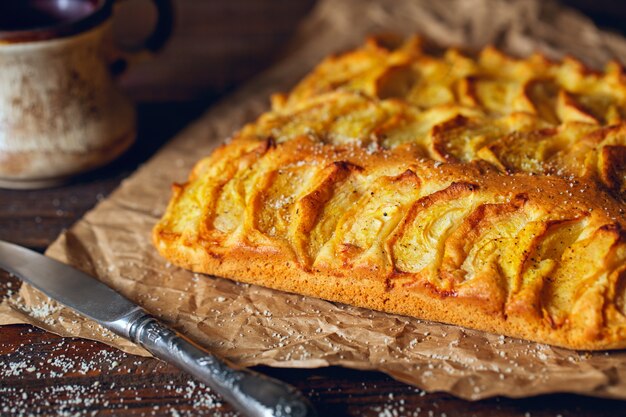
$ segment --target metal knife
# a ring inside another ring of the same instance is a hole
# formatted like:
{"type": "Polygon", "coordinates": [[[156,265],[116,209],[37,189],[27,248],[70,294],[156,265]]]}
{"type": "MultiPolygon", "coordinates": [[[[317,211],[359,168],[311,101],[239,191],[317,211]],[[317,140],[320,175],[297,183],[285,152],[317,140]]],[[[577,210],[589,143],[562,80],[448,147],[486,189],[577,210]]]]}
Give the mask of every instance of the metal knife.
{"type": "Polygon", "coordinates": [[[111,331],[140,345],[155,356],[187,372],[216,391],[237,410],[250,417],[312,417],[317,415],[312,406],[304,396],[292,386],[247,369],[235,369],[158,320],[143,309],[96,279],[72,267],[25,248],[0,240],[0,267],[15,275],[52,298],[100,324],[111,331]]]}

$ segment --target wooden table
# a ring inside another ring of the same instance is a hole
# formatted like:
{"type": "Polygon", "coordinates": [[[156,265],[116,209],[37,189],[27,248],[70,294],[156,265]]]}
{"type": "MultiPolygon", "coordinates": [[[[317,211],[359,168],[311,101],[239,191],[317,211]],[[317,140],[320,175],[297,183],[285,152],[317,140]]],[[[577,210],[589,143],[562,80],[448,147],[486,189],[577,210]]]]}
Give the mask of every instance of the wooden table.
{"type": "MultiPolygon", "coordinates": [[[[0,416],[34,416],[73,415],[156,416],[236,415],[211,392],[192,381],[189,376],[156,360],[131,356],[97,342],[61,337],[24,325],[0,327],[0,416]]],[[[263,372],[284,380],[300,388],[318,408],[321,416],[490,416],[550,416],[601,416],[626,415],[626,402],[606,401],[568,395],[548,396],[525,400],[494,399],[471,403],[443,394],[428,394],[376,372],[361,372],[334,367],[325,369],[303,370],[259,368],[263,372]]],[[[58,188],[34,191],[18,191],[0,190],[0,238],[42,251],[46,248],[62,229],[68,227],[99,200],[109,193],[145,159],[209,103],[203,102],[188,104],[150,104],[140,106],[140,136],[137,145],[128,153],[112,165],[58,188]]],[[[0,280],[11,283],[11,290],[19,284],[1,272],[0,280]]]]}
{"type": "MultiPolygon", "coordinates": [[[[0,327],[0,416],[7,416],[185,416],[233,416],[238,415],[208,389],[196,383],[187,375],[157,360],[131,356],[97,342],[61,337],[24,325],[0,327]]],[[[415,416],[442,417],[465,416],[576,417],[626,415],[626,402],[602,400],[569,395],[551,395],[522,400],[498,398],[477,402],[468,402],[443,394],[429,394],[394,380],[381,373],[355,371],[336,367],[309,370],[277,369],[258,367],[260,371],[293,384],[304,392],[316,406],[321,417],[360,416],[378,416],[382,417],[415,416]]],[[[141,163],[151,156],[158,148],[217,98],[217,94],[205,94],[202,99],[191,102],[144,103],[139,106],[140,126],[139,140],[133,149],[113,164],[58,188],[34,191],[0,190],[0,238],[43,251],[63,229],[68,227],[99,200],[105,197],[141,163]]],[[[20,284],[0,270],[0,293],[15,289],[20,284]]],[[[291,14],[305,12],[308,7],[302,7],[291,14]]],[[[189,5],[198,3],[185,0],[189,5]]]]}

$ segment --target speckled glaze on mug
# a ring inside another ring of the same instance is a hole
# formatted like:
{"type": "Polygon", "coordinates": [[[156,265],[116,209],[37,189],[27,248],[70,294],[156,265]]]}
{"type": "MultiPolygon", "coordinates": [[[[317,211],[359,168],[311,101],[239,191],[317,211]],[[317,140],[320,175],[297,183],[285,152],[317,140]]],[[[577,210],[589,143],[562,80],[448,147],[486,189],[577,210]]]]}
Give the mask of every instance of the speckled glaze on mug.
{"type": "Polygon", "coordinates": [[[35,188],[57,184],[76,174],[104,165],[122,154],[134,141],[136,134],[135,110],[131,102],[123,95],[114,82],[110,65],[121,56],[113,46],[111,31],[112,0],[86,0],[94,9],[80,19],[47,27],[23,30],[0,31],[0,186],[12,188],[35,188]]]}

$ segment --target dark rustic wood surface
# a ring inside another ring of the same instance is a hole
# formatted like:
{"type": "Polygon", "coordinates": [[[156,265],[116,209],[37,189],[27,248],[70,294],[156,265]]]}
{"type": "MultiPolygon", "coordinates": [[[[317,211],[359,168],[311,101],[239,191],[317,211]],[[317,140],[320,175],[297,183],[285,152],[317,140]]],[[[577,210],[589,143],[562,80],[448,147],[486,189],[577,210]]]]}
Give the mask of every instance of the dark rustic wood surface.
{"type": "MultiPolygon", "coordinates": [[[[234,412],[209,390],[196,384],[185,374],[156,360],[131,356],[97,342],[60,337],[25,325],[0,327],[0,416],[91,416],[235,416],[234,412]]],[[[300,388],[318,408],[321,416],[379,416],[383,417],[414,416],[442,417],[463,416],[489,417],[512,416],[573,417],[626,415],[626,402],[593,399],[570,395],[553,395],[524,400],[499,398],[471,403],[443,394],[428,394],[376,372],[363,372],[335,368],[302,370],[258,368],[263,372],[284,380],[300,388]]],[[[140,135],[137,145],[118,161],[103,169],[83,176],[64,186],[45,190],[29,191],[0,190],[0,238],[43,251],[62,230],[68,227],[100,199],[105,197],[142,162],[209,103],[204,102],[187,104],[148,104],[140,106],[140,135]]],[[[19,283],[0,271],[0,282],[4,282],[4,290],[15,290],[19,283]]]]}
{"type": "MultiPolygon", "coordinates": [[[[252,75],[280,55],[282,47],[305,14],[313,7],[315,0],[172,0],[174,4],[175,32],[157,59],[144,62],[134,66],[125,76],[124,84],[132,95],[142,100],[178,100],[197,99],[208,91],[220,90],[252,75]]],[[[114,19],[116,39],[125,44],[137,44],[142,35],[148,32],[154,19],[150,14],[150,3],[145,0],[122,1],[114,19]]]]}
{"type": "MultiPolygon", "coordinates": [[[[63,186],[46,190],[24,191],[0,190],[0,238],[43,251],[63,229],[69,227],[99,200],[105,197],[166,141],[235,83],[261,69],[276,54],[312,1],[294,2],[282,1],[257,3],[252,0],[211,1],[179,0],[180,19],[188,24],[165,53],[164,61],[130,74],[126,81],[132,94],[144,100],[152,98],[169,99],[166,103],[145,102],[139,106],[140,132],[137,144],[120,159],[107,167],[85,175],[63,186]],[[203,55],[207,61],[194,64],[192,57],[203,55]],[[168,83],[165,78],[168,74],[178,74],[168,83]],[[164,88],[157,91],[155,85],[163,84],[164,88]],[[188,77],[176,78],[187,73],[188,77]]],[[[24,325],[0,327],[0,416],[233,416],[237,415],[213,393],[174,368],[156,360],[132,356],[97,342],[61,337],[24,325]]],[[[499,398],[470,403],[441,393],[429,394],[394,380],[381,373],[356,371],[336,367],[310,370],[276,369],[260,367],[260,371],[289,382],[303,391],[317,407],[320,417],[361,416],[393,417],[402,416],[551,417],[626,416],[626,402],[603,400],[570,395],[551,395],[522,400],[499,398]]],[[[0,294],[15,290],[20,283],[0,270],[0,294]]]]}

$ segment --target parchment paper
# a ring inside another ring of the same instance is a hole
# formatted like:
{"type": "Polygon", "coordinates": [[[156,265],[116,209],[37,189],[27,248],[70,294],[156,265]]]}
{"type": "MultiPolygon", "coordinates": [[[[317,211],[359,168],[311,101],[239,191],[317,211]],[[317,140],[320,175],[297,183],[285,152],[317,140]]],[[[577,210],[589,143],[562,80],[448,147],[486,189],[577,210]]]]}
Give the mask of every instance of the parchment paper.
{"type": "MultiPolygon", "coordinates": [[[[328,53],[358,46],[368,34],[389,30],[405,34],[422,33],[440,45],[455,45],[476,49],[490,42],[514,55],[526,55],[538,49],[555,58],[567,52],[598,68],[611,58],[626,57],[626,39],[597,29],[587,18],[554,3],[538,1],[456,0],[439,1],[399,0],[375,1],[351,0],[322,0],[303,26],[282,62],[212,110],[176,138],[50,247],[47,254],[91,273],[214,352],[244,366],[260,364],[281,367],[317,367],[337,365],[360,369],[375,369],[429,391],[445,391],[470,400],[499,395],[522,397],[551,392],[569,392],[626,399],[626,352],[581,353],[420,320],[370,311],[190,273],[175,267],[157,255],[151,244],[150,232],[169,199],[169,185],[174,181],[184,181],[193,163],[247,121],[265,109],[271,92],[288,89],[328,53]]],[[[109,333],[51,301],[26,285],[16,295],[0,304],[0,324],[27,322],[62,335],[84,337],[99,340],[131,353],[146,355],[145,351],[109,333]]]]}

